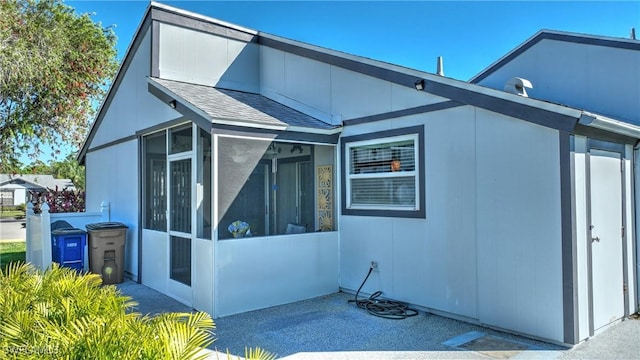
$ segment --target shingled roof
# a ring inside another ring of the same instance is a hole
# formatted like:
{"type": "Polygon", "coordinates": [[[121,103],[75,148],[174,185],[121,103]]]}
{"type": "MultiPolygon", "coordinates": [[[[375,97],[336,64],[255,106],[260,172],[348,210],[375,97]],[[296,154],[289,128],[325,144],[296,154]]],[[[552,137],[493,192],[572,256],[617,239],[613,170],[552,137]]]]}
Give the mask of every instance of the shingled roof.
{"type": "Polygon", "coordinates": [[[150,84],[170,93],[196,108],[200,114],[208,118],[207,120],[214,122],[235,121],[244,122],[256,125],[279,126],[286,128],[290,126],[329,130],[337,128],[337,126],[329,124],[293,109],[258,94],[244,92],[169,80],[157,78],[149,78],[150,84]]]}
{"type": "Polygon", "coordinates": [[[31,188],[56,189],[56,186],[59,190],[66,189],[76,190],[73,182],[69,179],[55,179],[52,175],[34,174],[0,174],[0,185],[11,183],[17,183],[21,182],[30,184],[32,186],[25,186],[31,188]]]}

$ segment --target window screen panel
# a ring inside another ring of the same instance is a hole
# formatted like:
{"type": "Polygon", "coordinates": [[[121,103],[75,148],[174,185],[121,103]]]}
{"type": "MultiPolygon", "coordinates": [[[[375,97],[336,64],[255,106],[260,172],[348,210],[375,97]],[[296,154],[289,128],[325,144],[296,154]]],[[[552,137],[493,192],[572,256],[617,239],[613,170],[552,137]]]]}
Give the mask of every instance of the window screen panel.
{"type": "Polygon", "coordinates": [[[145,181],[144,192],[144,200],[145,204],[144,215],[144,228],[159,231],[166,231],[167,227],[166,215],[167,207],[166,181],[167,177],[166,172],[166,135],[165,132],[144,137],[144,177],[145,181]]]}
{"type": "Polygon", "coordinates": [[[171,188],[170,193],[170,230],[186,233],[191,233],[191,217],[192,213],[191,208],[191,159],[185,159],[170,162],[170,184],[171,188]]]}

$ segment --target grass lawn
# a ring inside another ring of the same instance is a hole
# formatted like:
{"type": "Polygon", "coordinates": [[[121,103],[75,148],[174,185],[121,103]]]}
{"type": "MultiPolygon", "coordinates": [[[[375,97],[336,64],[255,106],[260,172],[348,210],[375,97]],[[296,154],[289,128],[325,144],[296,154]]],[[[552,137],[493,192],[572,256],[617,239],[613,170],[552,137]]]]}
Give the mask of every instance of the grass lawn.
{"type": "Polygon", "coordinates": [[[4,270],[8,264],[15,261],[19,261],[24,262],[26,258],[25,259],[26,249],[26,242],[5,242],[7,243],[0,242],[0,269],[4,270]]]}
{"type": "Polygon", "coordinates": [[[16,210],[13,210],[9,211],[4,211],[0,212],[0,218],[14,218],[17,216],[24,216],[24,212],[22,211],[16,210]]]}

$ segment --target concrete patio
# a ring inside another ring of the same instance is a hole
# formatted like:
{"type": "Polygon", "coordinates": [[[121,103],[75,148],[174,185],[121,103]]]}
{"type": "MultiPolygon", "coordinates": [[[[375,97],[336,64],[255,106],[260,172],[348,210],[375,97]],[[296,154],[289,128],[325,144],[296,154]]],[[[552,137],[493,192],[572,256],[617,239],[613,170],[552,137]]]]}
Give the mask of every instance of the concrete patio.
{"type": "MultiPolygon", "coordinates": [[[[343,293],[337,293],[332,295],[216,319],[216,340],[210,349],[242,356],[246,347],[259,347],[286,359],[509,359],[640,359],[640,320],[629,320],[618,323],[584,343],[570,349],[423,312],[417,316],[399,320],[389,320],[370,315],[352,303],[347,303],[354,295],[343,293]]],[[[122,293],[132,297],[138,304],[136,311],[145,314],[154,314],[162,312],[191,312],[191,308],[145,286],[128,280],[118,286],[122,293]]],[[[213,353],[211,359],[219,356],[213,353]]]]}

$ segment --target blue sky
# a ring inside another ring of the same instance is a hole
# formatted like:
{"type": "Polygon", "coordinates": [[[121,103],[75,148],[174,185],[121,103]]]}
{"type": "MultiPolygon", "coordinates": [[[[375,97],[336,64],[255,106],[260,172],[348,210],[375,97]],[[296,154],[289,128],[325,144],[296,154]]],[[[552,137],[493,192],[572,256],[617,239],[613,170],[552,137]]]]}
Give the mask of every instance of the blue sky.
{"type": "MultiPolygon", "coordinates": [[[[617,37],[628,37],[633,26],[640,35],[640,1],[615,2],[611,1],[516,1],[416,1],[400,2],[378,1],[257,1],[159,1],[166,4],[257,30],[354,54],[431,72],[435,71],[436,58],[443,55],[445,76],[467,80],[541,29],[550,29],[617,37]]],[[[66,1],[79,12],[95,12],[94,21],[101,21],[103,25],[116,25],[119,53],[124,54],[145,11],[149,1],[66,1]]]]}
{"type": "MultiPolygon", "coordinates": [[[[256,30],[353,54],[435,73],[437,56],[443,56],[445,76],[466,81],[541,29],[550,29],[597,35],[628,38],[632,27],[640,37],[640,0],[616,2],[612,1],[409,1],[405,2],[373,1],[166,1],[159,2],[256,30]]],[[[119,57],[124,56],[149,3],[148,1],[65,1],[79,13],[93,13],[92,19],[106,26],[115,25],[119,57]]]]}

